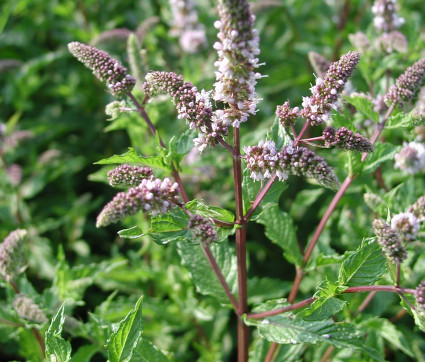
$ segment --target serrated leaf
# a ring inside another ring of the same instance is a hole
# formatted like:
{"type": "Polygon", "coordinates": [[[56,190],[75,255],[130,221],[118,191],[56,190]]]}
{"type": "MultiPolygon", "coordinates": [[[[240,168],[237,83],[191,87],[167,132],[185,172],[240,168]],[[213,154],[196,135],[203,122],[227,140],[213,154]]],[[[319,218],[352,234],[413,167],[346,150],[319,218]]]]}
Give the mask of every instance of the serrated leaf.
{"type": "Polygon", "coordinates": [[[52,321],[45,335],[45,352],[46,356],[51,360],[53,355],[58,362],[63,362],[70,361],[71,357],[71,346],[69,342],[65,341],[61,336],[63,326],[65,321],[64,312],[64,304],[62,304],[52,321]]]}
{"type": "Polygon", "coordinates": [[[356,252],[350,254],[344,261],[341,266],[338,279],[339,286],[354,286],[371,285],[377,281],[386,270],[386,261],[382,254],[381,247],[376,243],[375,238],[368,238],[363,240],[362,245],[358,248],[356,252]]]}
{"type": "Polygon", "coordinates": [[[247,325],[257,326],[261,336],[272,342],[283,344],[313,343],[324,342],[339,348],[352,348],[359,349],[362,343],[362,336],[357,333],[352,325],[345,323],[335,323],[331,320],[317,321],[307,321],[300,319],[290,318],[280,315],[265,318],[262,320],[256,320],[244,318],[247,325]]]}
{"type": "Polygon", "coordinates": [[[132,360],[133,353],[141,339],[142,329],[143,329],[142,312],[142,304],[143,296],[141,296],[136,303],[135,308],[128,313],[125,319],[120,322],[117,329],[106,343],[106,348],[108,355],[108,360],[111,362],[127,362],[132,360]]]}
{"type": "Polygon", "coordinates": [[[95,162],[95,164],[123,164],[127,163],[134,164],[142,164],[146,166],[163,169],[164,170],[170,170],[170,167],[165,164],[162,156],[145,157],[138,155],[134,148],[129,147],[129,151],[121,155],[115,155],[105,159],[95,162]]]}
{"type": "Polygon", "coordinates": [[[134,226],[134,227],[127,229],[125,229],[118,231],[118,234],[121,238],[134,239],[138,238],[144,235],[142,230],[137,226],[134,226]]]}
{"type": "Polygon", "coordinates": [[[391,115],[388,120],[385,126],[385,129],[394,129],[401,128],[412,127],[414,126],[414,122],[411,113],[406,114],[402,112],[397,112],[399,113],[393,114],[391,115]]]}
{"type": "Polygon", "coordinates": [[[326,281],[321,283],[318,287],[318,290],[313,297],[317,298],[310,306],[297,315],[302,316],[304,320],[324,320],[329,318],[343,309],[346,304],[345,301],[335,297],[338,292],[338,284],[333,283],[326,281]]]}
{"type": "Polygon", "coordinates": [[[365,165],[362,172],[366,173],[375,171],[381,164],[389,160],[393,160],[396,153],[398,153],[402,146],[394,146],[387,143],[379,143],[376,147],[373,153],[368,155],[365,161],[365,165]]]}
{"type": "Polygon", "coordinates": [[[133,355],[133,360],[139,362],[165,362],[169,361],[167,357],[155,346],[149,341],[143,338],[136,348],[133,355]]]}
{"type": "Polygon", "coordinates": [[[266,139],[272,139],[275,143],[276,149],[280,150],[283,146],[283,145],[288,144],[291,139],[284,127],[281,126],[278,118],[276,117],[271,128],[267,133],[266,139]]]}
{"type": "Polygon", "coordinates": [[[364,97],[360,96],[352,96],[350,97],[344,97],[348,102],[356,108],[356,110],[363,114],[366,118],[372,119],[375,123],[379,121],[379,114],[375,111],[373,110],[374,108],[372,101],[364,97]]]}
{"type": "MultiPolygon", "coordinates": [[[[205,295],[211,295],[217,299],[221,304],[231,304],[221,285],[216,275],[211,269],[211,267],[203,252],[201,245],[191,244],[187,242],[177,242],[178,251],[183,263],[190,272],[192,280],[195,285],[198,292],[205,295]]],[[[231,248],[228,241],[220,243],[214,243],[210,245],[210,249],[230,289],[234,293],[237,289],[237,262],[235,250],[231,248]]]]}
{"type": "Polygon", "coordinates": [[[303,258],[297,242],[296,231],[291,217],[286,213],[280,210],[278,206],[273,206],[262,211],[257,220],[257,222],[264,225],[266,229],[265,233],[268,238],[283,249],[285,258],[290,262],[301,267],[303,258]]]}
{"type": "Polygon", "coordinates": [[[173,242],[184,240],[192,240],[192,236],[190,231],[188,228],[188,223],[189,217],[180,209],[176,208],[165,214],[161,214],[151,218],[151,227],[147,234],[151,236],[156,243],[163,245],[173,242]]]}
{"type": "Polygon", "coordinates": [[[406,338],[401,331],[399,331],[395,325],[386,319],[376,318],[371,318],[363,322],[362,325],[369,330],[372,329],[379,335],[389,342],[391,347],[398,349],[402,351],[409,356],[413,358],[414,356],[409,342],[406,338]]]}
{"type": "Polygon", "coordinates": [[[348,173],[349,177],[354,177],[362,172],[363,166],[364,168],[364,164],[361,160],[362,155],[361,154],[350,151],[346,153],[347,157],[347,162],[346,166],[348,173]]]}
{"type": "Polygon", "coordinates": [[[265,277],[261,278],[257,277],[252,277],[247,280],[248,300],[248,304],[257,304],[267,300],[272,299],[278,298],[290,292],[291,287],[291,283],[283,281],[280,279],[276,279],[265,277]]]}
{"type": "Polygon", "coordinates": [[[339,128],[344,127],[350,130],[355,131],[357,130],[353,123],[353,122],[350,115],[348,114],[343,114],[337,111],[333,111],[332,115],[331,116],[332,126],[338,129],[339,128]]]}
{"type": "Polygon", "coordinates": [[[231,211],[217,207],[213,206],[206,205],[203,200],[195,199],[185,204],[186,209],[191,211],[196,214],[202,216],[206,218],[214,218],[222,221],[229,222],[234,222],[235,218],[234,214],[231,211]]]}
{"type": "MultiPolygon", "coordinates": [[[[250,171],[246,168],[243,173],[243,178],[242,185],[244,208],[244,213],[251,207],[251,203],[255,200],[256,195],[257,195],[261,188],[261,182],[256,182],[250,178],[250,171]]],[[[263,199],[260,205],[256,210],[253,215],[250,219],[255,220],[263,209],[277,205],[280,197],[284,190],[288,187],[286,183],[278,181],[275,181],[270,189],[263,199]]]]}

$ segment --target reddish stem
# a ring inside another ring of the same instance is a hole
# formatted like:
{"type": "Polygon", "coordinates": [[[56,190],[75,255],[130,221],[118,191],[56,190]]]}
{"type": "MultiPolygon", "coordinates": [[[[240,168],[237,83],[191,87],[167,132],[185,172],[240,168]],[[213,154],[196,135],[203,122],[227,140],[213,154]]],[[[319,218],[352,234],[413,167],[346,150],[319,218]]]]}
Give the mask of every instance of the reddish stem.
{"type": "Polygon", "coordinates": [[[247,222],[248,221],[250,217],[259,205],[265,196],[272,186],[274,182],[277,178],[277,176],[275,173],[270,179],[264,187],[257,195],[251,207],[247,212],[243,218],[243,222],[247,222]]]}

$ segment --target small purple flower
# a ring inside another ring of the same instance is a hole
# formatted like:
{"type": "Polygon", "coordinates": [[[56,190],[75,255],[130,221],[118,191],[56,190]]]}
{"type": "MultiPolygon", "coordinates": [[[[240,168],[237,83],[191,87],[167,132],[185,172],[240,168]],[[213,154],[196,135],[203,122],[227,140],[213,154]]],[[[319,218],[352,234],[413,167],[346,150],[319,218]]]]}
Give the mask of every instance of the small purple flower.
{"type": "Polygon", "coordinates": [[[193,141],[201,152],[207,145],[214,145],[218,142],[216,137],[223,137],[227,135],[228,125],[218,123],[213,115],[211,102],[209,98],[209,92],[202,90],[200,94],[197,89],[191,82],[184,82],[182,76],[171,72],[151,72],[146,75],[146,81],[142,87],[145,93],[150,96],[161,94],[167,94],[171,96],[177,109],[179,119],[186,119],[190,129],[196,129],[199,133],[198,138],[193,141]]]}
{"type": "Polygon", "coordinates": [[[17,294],[13,302],[13,307],[20,318],[33,322],[41,324],[49,321],[48,320],[45,314],[38,305],[34,303],[32,299],[27,296],[23,294],[17,294]]]}
{"type": "Polygon", "coordinates": [[[256,114],[256,106],[259,100],[255,88],[257,81],[262,76],[254,70],[259,67],[257,55],[260,53],[258,32],[254,27],[255,16],[251,14],[250,6],[247,0],[220,0],[218,9],[220,19],[213,24],[219,31],[217,35],[219,40],[213,45],[218,54],[218,59],[214,64],[218,70],[215,72],[216,78],[214,100],[223,102],[231,107],[224,114],[230,121],[233,127],[239,127],[240,123],[245,122],[250,114],[256,114]]]}
{"type": "Polygon", "coordinates": [[[280,180],[286,180],[288,177],[288,173],[282,173],[279,167],[279,159],[280,157],[276,149],[274,141],[265,141],[261,140],[256,146],[250,146],[244,147],[245,156],[245,160],[247,164],[247,168],[251,171],[251,178],[255,181],[263,180],[272,177],[276,172],[280,180]]]}
{"type": "Polygon", "coordinates": [[[68,48],[71,53],[88,68],[92,70],[94,75],[101,81],[106,81],[107,86],[113,95],[122,96],[127,93],[131,92],[136,82],[136,79],[127,74],[127,69],[120,64],[118,60],[114,59],[106,52],[90,46],[77,42],[68,43],[68,48]]]}
{"type": "Polygon", "coordinates": [[[416,307],[417,307],[419,312],[424,313],[425,313],[425,280],[422,280],[417,287],[415,291],[416,307]]]}
{"type": "Polygon", "coordinates": [[[374,232],[377,237],[377,243],[381,246],[384,253],[387,258],[391,260],[395,264],[401,264],[407,257],[407,253],[405,248],[402,244],[399,233],[391,227],[391,225],[386,222],[382,219],[375,219],[373,222],[373,228],[374,232]]]}
{"type": "Polygon", "coordinates": [[[283,173],[287,173],[298,176],[303,176],[315,179],[319,184],[336,191],[339,187],[339,181],[331,167],[329,167],[325,160],[307,148],[301,147],[294,148],[291,143],[288,145],[283,147],[279,154],[280,155],[279,164],[280,171],[283,173]]]}
{"type": "Polygon", "coordinates": [[[321,77],[321,78],[325,76],[329,68],[331,63],[322,55],[316,52],[312,51],[308,53],[308,57],[311,65],[316,75],[316,76],[321,77]]]}
{"type": "Polygon", "coordinates": [[[392,53],[394,50],[401,53],[406,53],[408,50],[408,45],[406,37],[398,31],[392,31],[389,33],[385,33],[378,37],[375,42],[377,47],[381,49],[387,53],[392,53]]]}
{"type": "Polygon", "coordinates": [[[398,16],[396,12],[396,0],[376,0],[372,7],[372,11],[375,16],[373,22],[374,26],[378,32],[382,32],[387,33],[398,28],[403,25],[405,21],[404,18],[398,16]]]}
{"type": "Polygon", "coordinates": [[[336,130],[332,127],[326,127],[323,132],[323,136],[325,143],[326,147],[337,147],[344,150],[349,150],[359,152],[372,152],[374,148],[373,144],[369,140],[358,133],[356,133],[344,127],[342,127],[336,130]]]}
{"type": "Polygon", "coordinates": [[[208,245],[216,241],[218,237],[217,233],[211,222],[204,218],[198,215],[191,215],[189,222],[188,227],[191,231],[193,239],[200,241],[204,245],[208,245]]]}
{"type": "Polygon", "coordinates": [[[22,272],[23,268],[24,260],[22,254],[23,245],[27,235],[27,231],[23,229],[18,229],[13,231],[5,238],[3,242],[0,246],[0,277],[4,278],[8,282],[15,280],[18,275],[22,272]]]}
{"type": "Polygon", "coordinates": [[[407,143],[405,142],[402,149],[394,156],[395,160],[395,168],[398,168],[407,173],[411,174],[415,174],[422,171],[425,171],[425,148],[424,144],[417,142],[413,142],[407,143]]]}
{"type": "Polygon", "coordinates": [[[409,207],[408,212],[414,214],[417,219],[421,222],[424,222],[425,220],[425,195],[423,196],[421,196],[414,204],[409,207]]]}
{"type": "Polygon", "coordinates": [[[144,167],[132,166],[127,164],[123,164],[112,170],[108,172],[107,176],[109,182],[111,186],[116,187],[124,186],[125,187],[133,187],[138,186],[143,179],[150,178],[153,174],[152,169],[148,167],[144,167]]]}
{"type": "Polygon", "coordinates": [[[292,108],[290,107],[289,102],[290,101],[286,101],[283,105],[277,106],[276,113],[276,115],[279,119],[279,121],[282,126],[288,126],[290,122],[294,122],[299,116],[299,109],[298,107],[292,108]]]}
{"type": "Polygon", "coordinates": [[[394,104],[399,106],[403,106],[406,102],[413,101],[419,93],[421,85],[423,84],[425,76],[425,58],[422,58],[411,66],[406,69],[405,73],[399,76],[395,84],[391,86],[388,92],[385,97],[385,102],[388,106],[394,104]]]}
{"type": "Polygon", "coordinates": [[[97,217],[96,226],[101,227],[117,222],[129,215],[133,215],[140,211],[150,213],[155,216],[159,213],[166,213],[179,201],[178,192],[179,192],[178,185],[167,178],[163,180],[151,178],[152,179],[143,179],[137,187],[131,188],[126,192],[121,192],[116,195],[111,202],[108,203],[97,217]]]}
{"type": "Polygon", "coordinates": [[[316,84],[310,88],[312,95],[311,97],[304,97],[302,104],[303,108],[300,113],[302,117],[306,118],[313,126],[325,123],[330,119],[332,109],[336,109],[339,95],[341,94],[347,81],[351,76],[358,64],[360,59],[360,54],[357,52],[349,52],[342,56],[338,61],[331,64],[324,78],[316,78],[316,84]]]}
{"type": "Polygon", "coordinates": [[[399,232],[399,235],[406,241],[410,241],[415,240],[420,227],[420,224],[417,218],[413,213],[409,212],[405,212],[400,214],[394,215],[391,220],[391,227],[399,232]]]}

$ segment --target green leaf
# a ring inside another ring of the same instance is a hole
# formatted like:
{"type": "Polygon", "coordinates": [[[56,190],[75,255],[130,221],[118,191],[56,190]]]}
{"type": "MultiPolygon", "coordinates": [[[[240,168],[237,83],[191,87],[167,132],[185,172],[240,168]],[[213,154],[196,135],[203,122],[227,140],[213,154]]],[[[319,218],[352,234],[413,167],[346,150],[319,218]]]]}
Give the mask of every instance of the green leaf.
{"type": "Polygon", "coordinates": [[[387,143],[382,143],[377,145],[373,153],[368,155],[365,161],[365,165],[362,171],[366,173],[368,172],[372,172],[376,170],[381,164],[389,160],[393,160],[396,153],[398,153],[402,146],[394,146],[387,143]]]}
{"type": "Polygon", "coordinates": [[[285,258],[291,263],[301,266],[303,258],[297,242],[296,231],[291,217],[286,213],[280,210],[278,206],[274,206],[263,210],[259,216],[257,222],[264,225],[266,229],[265,233],[268,238],[283,249],[285,258]]]}
{"type": "MultiPolygon", "coordinates": [[[[178,242],[178,251],[183,263],[190,272],[192,280],[195,285],[198,292],[205,295],[213,295],[221,304],[231,304],[221,285],[215,273],[213,272],[209,263],[203,252],[201,245],[191,244],[187,242],[178,242]]],[[[210,249],[230,289],[234,293],[237,289],[237,263],[235,251],[230,246],[228,240],[221,243],[214,243],[210,245],[210,249]]]]}
{"type": "Polygon", "coordinates": [[[134,351],[133,360],[139,362],[165,362],[169,361],[167,357],[155,346],[149,341],[143,338],[137,346],[134,351]]]}
{"type": "Polygon", "coordinates": [[[126,362],[131,361],[135,350],[140,341],[143,327],[142,318],[142,304],[143,296],[141,296],[136,303],[135,308],[129,312],[125,319],[120,322],[117,329],[108,340],[106,344],[106,348],[108,353],[108,360],[111,362],[126,362]]]}
{"type": "Polygon", "coordinates": [[[278,298],[290,292],[291,287],[291,283],[280,280],[282,279],[277,279],[265,277],[260,278],[258,277],[252,277],[247,280],[248,298],[248,304],[257,304],[261,303],[266,300],[278,298]]]}
{"type": "Polygon", "coordinates": [[[350,97],[344,97],[348,102],[356,108],[356,110],[363,114],[365,117],[371,119],[376,123],[379,121],[379,114],[375,111],[373,110],[374,106],[373,107],[372,101],[362,96],[352,96],[350,97]]]}
{"type": "Polygon", "coordinates": [[[150,235],[157,244],[164,245],[169,243],[183,240],[187,240],[192,241],[192,236],[190,231],[188,228],[188,222],[189,218],[180,208],[175,208],[166,214],[161,214],[151,218],[151,227],[147,234],[150,235]]]}
{"type": "Polygon", "coordinates": [[[78,350],[71,358],[71,362],[90,362],[94,354],[101,351],[101,350],[100,346],[94,345],[82,345],[78,350]]]}
{"type": "Polygon", "coordinates": [[[357,131],[357,130],[349,114],[343,114],[337,111],[333,111],[331,118],[332,124],[332,126],[338,129],[339,128],[344,127],[348,129],[353,131],[357,131]]]}
{"type": "Polygon", "coordinates": [[[61,362],[70,361],[71,357],[71,347],[70,343],[64,340],[61,336],[63,326],[65,321],[64,312],[64,304],[62,304],[52,321],[45,335],[45,351],[46,357],[50,360],[52,360],[52,356],[56,357],[56,361],[61,362]]]}
{"type": "Polygon", "coordinates": [[[375,317],[367,320],[360,325],[368,330],[372,329],[379,335],[389,342],[391,348],[395,348],[402,351],[410,357],[414,358],[414,355],[408,340],[406,338],[401,331],[398,330],[396,326],[392,323],[385,319],[375,317]]]}
{"type": "Polygon", "coordinates": [[[229,223],[234,222],[235,218],[234,214],[230,211],[218,207],[206,205],[203,200],[195,199],[185,204],[186,209],[196,214],[206,218],[214,218],[222,221],[229,222],[229,223]]]}
{"type": "Polygon", "coordinates": [[[381,247],[376,243],[375,238],[368,238],[363,240],[361,245],[356,252],[350,254],[344,261],[341,266],[338,279],[339,286],[354,286],[371,285],[377,281],[386,270],[386,261],[382,254],[381,247]]]}
{"type": "MultiPolygon", "coordinates": [[[[256,182],[250,178],[250,171],[246,168],[243,173],[243,178],[242,185],[244,208],[244,213],[250,208],[252,203],[255,199],[262,186],[261,182],[256,182]]],[[[260,205],[251,217],[250,220],[255,220],[263,209],[277,205],[279,200],[280,196],[287,187],[287,183],[275,181],[270,189],[263,199],[260,205]]]]}
{"type": "Polygon", "coordinates": [[[118,234],[121,238],[134,239],[138,238],[142,236],[143,236],[143,232],[138,226],[134,226],[134,227],[128,229],[124,229],[119,231],[118,234]]]}
{"type": "Polygon", "coordinates": [[[288,144],[291,139],[288,134],[285,128],[281,126],[278,118],[276,117],[271,128],[267,133],[266,139],[272,139],[275,143],[276,149],[280,150],[283,146],[283,145],[288,144]]]}
{"type": "Polygon", "coordinates": [[[193,140],[196,134],[191,130],[189,129],[177,138],[177,137],[173,136],[169,142],[168,147],[168,153],[164,156],[164,160],[165,164],[170,165],[174,165],[178,169],[181,161],[184,155],[190,151],[194,147],[193,140]]]}
{"type": "Polygon", "coordinates": [[[133,164],[131,163],[142,164],[151,167],[158,168],[169,171],[171,169],[164,162],[163,157],[159,156],[151,157],[147,157],[139,156],[133,148],[129,147],[129,151],[121,155],[115,155],[105,159],[95,162],[95,164],[123,164],[128,163],[133,164]]]}
{"type": "Polygon", "coordinates": [[[257,326],[259,332],[261,336],[271,342],[282,344],[314,343],[323,342],[330,344],[338,348],[349,348],[360,349],[363,342],[362,336],[357,333],[352,325],[345,323],[335,323],[331,320],[317,321],[306,321],[299,319],[289,318],[282,315],[276,315],[260,320],[248,319],[244,316],[246,324],[252,326],[257,326]]]}
{"type": "Polygon", "coordinates": [[[349,177],[354,177],[362,172],[363,166],[364,168],[364,164],[361,160],[362,154],[349,151],[346,153],[347,157],[347,162],[346,166],[348,173],[349,177]]]}
{"type": "Polygon", "coordinates": [[[388,120],[385,126],[385,129],[395,129],[400,128],[413,127],[414,125],[414,121],[411,113],[406,114],[402,112],[397,112],[399,113],[393,114],[391,115],[388,120]]]}
{"type": "Polygon", "coordinates": [[[320,284],[317,289],[319,290],[313,296],[317,298],[310,306],[297,315],[302,316],[304,320],[322,320],[327,319],[338,312],[344,308],[347,302],[335,297],[336,294],[338,294],[338,284],[336,284],[326,281],[320,284]]]}

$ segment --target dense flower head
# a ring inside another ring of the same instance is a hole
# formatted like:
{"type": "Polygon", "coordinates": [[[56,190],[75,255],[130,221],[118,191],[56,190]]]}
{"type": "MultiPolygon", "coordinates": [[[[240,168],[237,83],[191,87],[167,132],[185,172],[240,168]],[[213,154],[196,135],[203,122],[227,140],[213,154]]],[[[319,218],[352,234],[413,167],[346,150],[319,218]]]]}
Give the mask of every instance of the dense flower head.
{"type": "Polygon", "coordinates": [[[425,75],[425,58],[422,58],[411,66],[407,68],[405,72],[401,75],[397,79],[395,84],[391,86],[388,92],[385,97],[385,104],[390,105],[395,104],[401,107],[405,103],[414,100],[419,92],[420,88],[424,81],[425,75]]]}
{"type": "Polygon", "coordinates": [[[312,51],[308,52],[308,57],[311,65],[317,77],[324,77],[329,68],[329,67],[331,63],[322,55],[316,52],[312,51]]]}
{"type": "Polygon", "coordinates": [[[34,138],[34,133],[30,131],[26,130],[21,130],[12,133],[4,138],[4,150],[6,151],[14,149],[23,141],[25,141],[34,138]]]}
{"type": "Polygon", "coordinates": [[[191,231],[193,239],[200,241],[204,245],[208,245],[216,241],[218,237],[217,233],[214,227],[209,220],[199,215],[191,215],[189,220],[188,227],[191,231]]]}
{"type": "Polygon", "coordinates": [[[425,220],[425,195],[423,196],[421,196],[414,204],[409,207],[408,212],[412,213],[420,222],[424,222],[425,220]]]}
{"type": "Polygon", "coordinates": [[[106,105],[105,110],[105,114],[111,117],[110,120],[112,120],[116,119],[119,115],[125,111],[125,108],[126,104],[125,100],[120,100],[122,101],[113,101],[106,105]]]}
{"type": "Polygon", "coordinates": [[[135,78],[127,74],[127,69],[123,66],[122,66],[118,60],[114,59],[106,52],[90,46],[77,42],[68,43],[68,48],[71,53],[88,68],[92,70],[93,74],[101,81],[106,81],[107,86],[111,93],[118,96],[124,95],[132,90],[136,82],[135,78]]]}
{"type": "Polygon", "coordinates": [[[13,231],[5,238],[3,242],[0,246],[0,277],[4,278],[7,282],[15,280],[18,275],[22,272],[24,261],[22,254],[23,244],[27,235],[27,231],[23,229],[18,229],[13,231]]]}
{"type": "Polygon", "coordinates": [[[413,141],[413,142],[403,144],[403,148],[395,156],[395,168],[398,168],[407,173],[411,174],[415,174],[422,171],[425,171],[425,148],[424,144],[417,142],[413,141]]]}
{"type": "Polygon", "coordinates": [[[197,11],[196,11],[193,0],[169,0],[171,10],[173,18],[171,23],[172,27],[170,34],[173,36],[178,36],[180,44],[183,50],[188,53],[194,53],[204,46],[205,46],[207,41],[205,29],[203,24],[199,23],[197,11]]]}
{"type": "Polygon", "coordinates": [[[250,176],[253,180],[257,181],[272,177],[276,172],[280,180],[286,180],[288,177],[288,173],[281,172],[279,165],[279,155],[276,149],[274,141],[265,141],[261,140],[257,145],[244,147],[245,156],[245,160],[247,164],[247,168],[252,172],[250,176]]]}
{"type": "Polygon", "coordinates": [[[336,62],[332,62],[324,78],[320,77],[316,78],[316,84],[310,88],[312,95],[311,97],[304,97],[302,105],[301,116],[307,119],[313,125],[317,125],[328,121],[330,117],[332,109],[336,109],[339,95],[341,94],[348,79],[352,74],[359,62],[360,58],[360,54],[357,52],[349,52],[344,55],[336,62]]]}
{"type": "Polygon", "coordinates": [[[307,148],[303,147],[298,147],[294,148],[292,144],[283,147],[280,153],[279,165],[282,173],[287,173],[298,176],[303,176],[315,179],[320,184],[334,190],[338,189],[339,185],[339,181],[331,167],[329,167],[325,160],[307,148]]]}
{"type": "Polygon", "coordinates": [[[323,132],[323,136],[325,143],[326,147],[337,147],[344,150],[348,150],[360,152],[372,152],[374,148],[373,144],[366,138],[359,134],[347,129],[348,128],[343,127],[336,129],[332,127],[326,127],[323,132]]]}
{"type": "Polygon", "coordinates": [[[166,94],[172,97],[173,101],[177,109],[179,119],[185,119],[191,129],[196,129],[199,133],[199,137],[193,141],[201,152],[207,145],[215,145],[217,142],[217,137],[222,137],[227,135],[228,125],[218,122],[212,112],[212,105],[209,97],[209,93],[203,90],[199,93],[194,85],[189,82],[184,82],[183,77],[172,72],[159,72],[157,71],[146,74],[146,81],[142,86],[146,95],[153,96],[159,94],[166,94]]]}
{"type": "Polygon", "coordinates": [[[283,105],[279,105],[276,110],[276,114],[279,119],[279,121],[282,126],[288,126],[290,122],[294,122],[299,116],[299,108],[297,107],[291,108],[289,104],[289,101],[286,101],[283,105]]]}
{"type": "Polygon", "coordinates": [[[416,306],[419,312],[424,313],[425,313],[425,280],[422,280],[419,284],[415,290],[415,294],[416,306]]]}
{"type": "Polygon", "coordinates": [[[132,166],[128,164],[123,164],[108,172],[107,177],[110,185],[114,187],[118,186],[131,187],[138,186],[143,179],[149,178],[153,175],[153,171],[151,168],[147,167],[132,166]]]}
{"type": "Polygon", "coordinates": [[[170,179],[166,178],[164,180],[151,178],[149,179],[143,179],[137,187],[131,188],[126,192],[120,192],[105,206],[97,218],[96,225],[98,227],[106,226],[111,223],[115,223],[129,215],[133,215],[140,211],[150,213],[155,216],[159,213],[165,213],[174,206],[179,199],[178,195],[179,189],[177,183],[173,183],[170,179]]]}
{"type": "Polygon", "coordinates": [[[247,0],[220,0],[218,8],[220,20],[218,20],[213,24],[219,31],[217,35],[219,40],[213,45],[218,54],[218,59],[215,63],[217,70],[215,73],[216,79],[214,96],[214,100],[223,102],[232,108],[232,113],[225,115],[231,118],[231,122],[234,127],[239,127],[240,123],[245,122],[250,114],[256,114],[256,106],[259,99],[255,90],[255,86],[261,75],[254,70],[259,66],[257,56],[260,52],[258,31],[253,28],[254,24],[255,16],[251,14],[249,4],[247,0]]]}
{"type": "Polygon", "coordinates": [[[372,11],[375,16],[373,22],[374,26],[378,32],[382,32],[387,33],[398,28],[403,25],[405,21],[404,18],[398,16],[396,12],[396,6],[397,0],[375,0],[375,1],[372,7],[372,11]]]}
{"type": "Polygon", "coordinates": [[[373,222],[373,230],[377,237],[377,243],[381,246],[383,251],[387,258],[391,260],[393,263],[398,264],[402,263],[407,257],[407,253],[405,248],[401,242],[399,233],[394,229],[386,222],[382,219],[375,219],[373,222]]]}
{"type": "Polygon", "coordinates": [[[48,321],[48,319],[45,314],[37,304],[35,304],[33,300],[27,296],[23,294],[17,294],[13,302],[13,307],[20,318],[22,318],[31,322],[40,323],[44,323],[48,321]]]}
{"type": "Polygon", "coordinates": [[[401,238],[406,241],[410,241],[415,240],[420,227],[420,222],[414,214],[410,212],[405,212],[393,216],[391,220],[391,227],[399,232],[401,238]]]}

